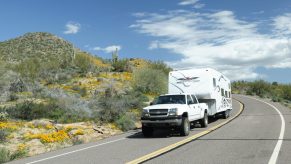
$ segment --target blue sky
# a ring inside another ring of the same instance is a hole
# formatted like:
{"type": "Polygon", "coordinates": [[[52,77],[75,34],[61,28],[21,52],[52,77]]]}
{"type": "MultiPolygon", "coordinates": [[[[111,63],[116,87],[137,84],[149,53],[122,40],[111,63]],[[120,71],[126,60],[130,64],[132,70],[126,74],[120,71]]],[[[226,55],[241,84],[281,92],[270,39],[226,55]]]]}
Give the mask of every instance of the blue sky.
{"type": "Polygon", "coordinates": [[[80,49],[105,58],[111,58],[112,50],[119,49],[120,57],[135,58],[143,58],[153,60],[162,60],[174,68],[207,67],[212,67],[224,73],[232,80],[249,80],[262,79],[270,81],[277,81],[283,83],[291,83],[291,1],[281,0],[246,0],[242,1],[226,0],[218,0],[214,1],[208,0],[6,0],[2,0],[0,7],[0,41],[7,40],[24,34],[28,32],[49,32],[59,36],[71,42],[80,49]]]}

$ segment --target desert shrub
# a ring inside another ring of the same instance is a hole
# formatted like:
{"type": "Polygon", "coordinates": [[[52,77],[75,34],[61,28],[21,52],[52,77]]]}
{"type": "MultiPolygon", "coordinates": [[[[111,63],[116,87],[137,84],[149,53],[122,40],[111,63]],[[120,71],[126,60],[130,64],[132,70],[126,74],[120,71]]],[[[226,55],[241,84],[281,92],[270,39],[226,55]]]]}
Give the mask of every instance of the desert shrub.
{"type": "Polygon", "coordinates": [[[139,92],[129,91],[124,94],[114,94],[110,96],[106,95],[105,96],[98,99],[99,105],[98,103],[98,107],[100,110],[94,113],[97,123],[98,121],[105,122],[115,122],[119,119],[123,117],[126,113],[128,111],[131,109],[138,109],[144,107],[144,102],[149,100],[148,99],[148,98],[139,92]]]}
{"type": "Polygon", "coordinates": [[[24,103],[18,104],[14,107],[9,107],[15,109],[9,109],[8,112],[10,116],[14,118],[26,120],[30,120],[34,119],[41,118],[44,116],[45,116],[46,112],[44,108],[45,108],[44,104],[34,104],[33,102],[29,101],[25,101],[24,103]]]}
{"type": "Polygon", "coordinates": [[[106,98],[104,97],[100,98],[99,101],[101,109],[102,110],[97,113],[97,118],[99,122],[99,120],[102,122],[113,122],[119,118],[120,116],[124,114],[126,110],[125,107],[126,107],[124,101],[121,100],[120,97],[115,96],[113,97],[106,98]]]}
{"type": "Polygon", "coordinates": [[[92,57],[85,53],[81,52],[80,52],[76,54],[74,61],[75,65],[80,69],[80,73],[86,73],[91,71],[91,73],[92,71],[93,73],[96,68],[96,66],[94,65],[92,57]]]}
{"type": "Polygon", "coordinates": [[[4,122],[8,120],[9,118],[9,116],[5,109],[6,108],[0,108],[0,122],[4,122]]]}
{"type": "Polygon", "coordinates": [[[45,118],[48,118],[57,120],[61,117],[66,113],[66,111],[62,109],[60,109],[54,101],[50,101],[47,103],[42,103],[38,104],[31,101],[25,101],[25,102],[18,104],[17,105],[13,107],[9,107],[9,108],[7,111],[10,117],[17,119],[29,120],[45,118]]]}
{"type": "Polygon", "coordinates": [[[256,81],[251,82],[243,81],[238,81],[232,82],[232,90],[239,91],[239,93],[250,95],[257,95],[261,97],[266,97],[271,99],[275,102],[290,103],[291,99],[291,85],[289,84],[279,84],[278,82],[274,82],[270,83],[262,80],[258,80],[256,81]]]}
{"type": "Polygon", "coordinates": [[[25,157],[26,155],[27,157],[28,151],[28,150],[25,144],[20,144],[19,146],[18,144],[18,149],[10,155],[10,160],[13,160],[25,157]]]}
{"type": "Polygon", "coordinates": [[[272,101],[275,102],[281,102],[282,100],[283,99],[278,96],[274,96],[276,95],[272,96],[272,101]]]}
{"type": "Polygon", "coordinates": [[[9,101],[10,97],[11,91],[10,92],[11,83],[17,79],[19,79],[19,75],[15,72],[11,71],[5,71],[7,72],[3,72],[3,74],[0,74],[0,102],[4,102],[9,101]]]}
{"type": "Polygon", "coordinates": [[[15,101],[19,99],[19,97],[14,93],[10,93],[9,98],[8,100],[11,101],[15,101]]]}
{"type": "Polygon", "coordinates": [[[134,115],[130,115],[129,113],[122,115],[119,119],[115,121],[116,124],[118,128],[122,130],[123,131],[127,131],[135,128],[135,123],[136,119],[134,115]]]}
{"type": "Polygon", "coordinates": [[[85,97],[87,94],[87,89],[83,87],[82,88],[76,85],[72,87],[72,90],[77,91],[75,92],[79,92],[77,93],[79,94],[83,97],[85,97]]]}
{"type": "Polygon", "coordinates": [[[6,141],[7,139],[7,135],[8,137],[9,133],[7,129],[0,129],[0,143],[2,143],[6,141]]]}
{"type": "Polygon", "coordinates": [[[21,74],[22,77],[25,78],[29,79],[33,81],[34,80],[38,77],[40,70],[40,68],[43,66],[38,58],[29,58],[31,59],[27,59],[18,64],[15,68],[15,71],[21,74]]]}
{"type": "Polygon", "coordinates": [[[130,64],[128,59],[121,59],[119,60],[114,60],[112,63],[113,70],[111,71],[118,72],[131,72],[130,64]]]}
{"type": "Polygon", "coordinates": [[[167,89],[167,76],[163,71],[149,68],[143,68],[136,70],[133,74],[133,88],[137,91],[148,94],[159,94],[166,93],[167,89]]]}
{"type": "Polygon", "coordinates": [[[10,151],[3,147],[0,147],[0,163],[4,163],[10,161],[10,151]]]}
{"type": "Polygon", "coordinates": [[[287,85],[282,86],[283,94],[282,92],[282,97],[286,100],[291,101],[291,84],[287,85]]]}
{"type": "Polygon", "coordinates": [[[149,68],[157,70],[162,70],[160,71],[164,72],[167,76],[171,70],[172,72],[172,68],[171,68],[164,63],[165,62],[159,61],[151,61],[149,67],[149,68]]]}
{"type": "Polygon", "coordinates": [[[14,93],[21,92],[27,91],[26,90],[26,86],[24,82],[20,79],[17,79],[11,83],[10,86],[9,90],[14,93]]]}
{"type": "Polygon", "coordinates": [[[72,141],[73,145],[79,145],[84,143],[85,142],[77,137],[73,137],[75,138],[72,138],[72,141]]]}
{"type": "Polygon", "coordinates": [[[75,110],[71,109],[63,108],[62,107],[57,100],[50,100],[49,102],[45,103],[36,104],[36,103],[30,101],[26,101],[22,103],[18,104],[14,107],[9,107],[11,108],[7,110],[10,117],[17,119],[28,120],[40,119],[45,118],[52,119],[58,122],[63,123],[69,123],[88,120],[88,113],[85,112],[87,111],[75,110]]]}

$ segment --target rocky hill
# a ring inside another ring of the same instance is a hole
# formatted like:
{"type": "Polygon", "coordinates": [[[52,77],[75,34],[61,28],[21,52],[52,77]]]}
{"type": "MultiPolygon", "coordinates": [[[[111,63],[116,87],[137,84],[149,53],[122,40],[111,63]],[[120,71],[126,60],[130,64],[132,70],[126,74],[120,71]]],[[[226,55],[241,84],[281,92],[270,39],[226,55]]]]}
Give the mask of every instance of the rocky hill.
{"type": "Polygon", "coordinates": [[[118,53],[112,54],[112,59],[103,59],[77,49],[70,43],[50,33],[37,32],[29,33],[11,40],[0,42],[0,163],[57,149],[73,145],[92,141],[112,135],[135,128],[140,126],[139,120],[142,108],[158,94],[166,92],[167,75],[170,70],[163,62],[154,62],[141,59],[118,59],[118,53]]]}

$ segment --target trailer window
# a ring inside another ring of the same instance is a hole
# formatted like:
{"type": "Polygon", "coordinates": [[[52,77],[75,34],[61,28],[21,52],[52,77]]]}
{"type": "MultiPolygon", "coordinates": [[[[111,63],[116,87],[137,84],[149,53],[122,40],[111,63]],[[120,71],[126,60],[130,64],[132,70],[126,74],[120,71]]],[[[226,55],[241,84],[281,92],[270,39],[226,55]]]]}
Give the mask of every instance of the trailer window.
{"type": "Polygon", "coordinates": [[[216,78],[213,78],[213,87],[216,87],[216,78]]]}
{"type": "Polygon", "coordinates": [[[228,93],[229,92],[225,91],[225,97],[229,98],[228,97],[228,93]]]}
{"type": "Polygon", "coordinates": [[[224,90],[225,89],[221,88],[221,96],[224,96],[224,90]]]}

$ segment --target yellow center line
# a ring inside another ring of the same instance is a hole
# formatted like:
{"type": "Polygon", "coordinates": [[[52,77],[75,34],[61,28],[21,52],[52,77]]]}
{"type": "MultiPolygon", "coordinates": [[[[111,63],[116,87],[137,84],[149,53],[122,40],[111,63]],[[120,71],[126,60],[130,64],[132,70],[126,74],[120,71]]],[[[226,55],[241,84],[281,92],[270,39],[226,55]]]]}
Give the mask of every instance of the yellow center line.
{"type": "Polygon", "coordinates": [[[170,151],[176,148],[192,141],[213,131],[226,124],[231,121],[235,118],[239,116],[243,110],[243,104],[239,101],[237,99],[233,99],[236,100],[240,105],[240,109],[238,113],[233,117],[213,127],[199,133],[189,137],[185,139],[170,145],[155,151],[149,154],[145,155],[141,157],[126,163],[127,164],[135,164],[147,161],[148,160],[153,158],[170,151]]]}

